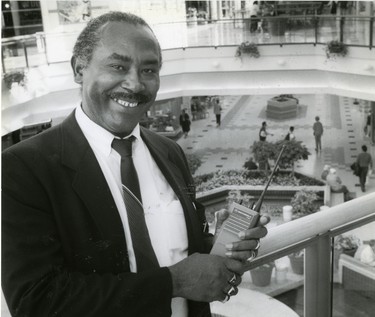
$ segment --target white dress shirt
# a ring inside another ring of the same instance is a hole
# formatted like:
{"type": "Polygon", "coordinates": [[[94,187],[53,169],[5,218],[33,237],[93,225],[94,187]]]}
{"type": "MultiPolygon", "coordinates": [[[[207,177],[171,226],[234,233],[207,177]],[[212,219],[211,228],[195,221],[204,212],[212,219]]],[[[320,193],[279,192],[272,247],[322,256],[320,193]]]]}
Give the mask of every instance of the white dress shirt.
{"type": "MultiPolygon", "coordinates": [[[[186,226],[183,209],[179,200],[152,157],[147,147],[140,136],[140,128],[138,124],[131,134],[137,138],[133,143],[133,161],[138,175],[146,223],[154,250],[159,263],[160,267],[170,266],[187,257],[188,253],[188,243],[186,226]]],[[[137,272],[136,261],[134,253],[126,209],[123,198],[120,168],[121,157],[111,146],[114,136],[109,132],[89,119],[81,107],[77,107],[75,113],[77,121],[97,159],[108,184],[121,218],[124,229],[131,273],[137,272]]],[[[172,298],[172,317],[178,317],[187,316],[187,300],[180,298],[172,298]]]]}

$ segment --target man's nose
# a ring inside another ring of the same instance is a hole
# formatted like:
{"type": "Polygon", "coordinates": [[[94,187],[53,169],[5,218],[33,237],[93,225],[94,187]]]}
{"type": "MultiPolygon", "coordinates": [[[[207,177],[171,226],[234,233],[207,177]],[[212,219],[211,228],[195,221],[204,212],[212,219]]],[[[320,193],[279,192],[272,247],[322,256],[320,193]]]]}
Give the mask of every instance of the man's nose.
{"type": "Polygon", "coordinates": [[[126,74],[121,84],[121,87],[125,89],[129,90],[135,93],[142,91],[144,89],[144,85],[140,76],[137,70],[133,69],[130,69],[126,74]]]}

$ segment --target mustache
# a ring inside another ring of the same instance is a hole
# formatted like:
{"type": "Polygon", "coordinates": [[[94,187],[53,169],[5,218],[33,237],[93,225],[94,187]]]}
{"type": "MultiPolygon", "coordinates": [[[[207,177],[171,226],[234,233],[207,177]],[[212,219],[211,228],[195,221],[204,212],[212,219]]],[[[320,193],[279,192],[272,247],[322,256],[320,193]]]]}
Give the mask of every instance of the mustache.
{"type": "Polygon", "coordinates": [[[151,101],[151,97],[148,96],[143,94],[133,93],[115,92],[114,92],[110,94],[110,98],[115,99],[119,99],[126,100],[131,102],[144,103],[151,101]]]}

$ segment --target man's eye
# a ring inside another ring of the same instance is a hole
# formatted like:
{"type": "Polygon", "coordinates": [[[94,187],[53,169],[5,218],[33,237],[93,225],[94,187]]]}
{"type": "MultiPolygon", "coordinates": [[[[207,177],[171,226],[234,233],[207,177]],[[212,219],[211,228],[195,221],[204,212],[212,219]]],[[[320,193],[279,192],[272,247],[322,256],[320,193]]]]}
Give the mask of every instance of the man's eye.
{"type": "Polygon", "coordinates": [[[144,69],[143,72],[147,74],[151,74],[156,73],[158,72],[154,69],[150,68],[148,69],[144,69]]]}
{"type": "Polygon", "coordinates": [[[121,70],[121,71],[126,69],[121,65],[112,65],[112,69],[113,68],[117,70],[121,70]]]}

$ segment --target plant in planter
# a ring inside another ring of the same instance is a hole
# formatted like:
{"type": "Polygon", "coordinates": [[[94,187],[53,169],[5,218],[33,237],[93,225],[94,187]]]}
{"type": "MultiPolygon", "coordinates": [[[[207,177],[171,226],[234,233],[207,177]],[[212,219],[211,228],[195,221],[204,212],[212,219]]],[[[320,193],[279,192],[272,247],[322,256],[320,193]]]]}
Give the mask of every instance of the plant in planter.
{"type": "Polygon", "coordinates": [[[247,41],[246,42],[242,42],[237,48],[235,55],[235,57],[240,57],[243,55],[249,56],[250,57],[259,58],[260,56],[260,54],[257,46],[255,43],[251,43],[247,41]]]}
{"type": "Polygon", "coordinates": [[[295,193],[295,194],[291,201],[291,204],[293,208],[295,218],[299,218],[316,212],[319,210],[319,205],[317,202],[318,198],[318,195],[314,192],[304,188],[295,193]]]}
{"type": "Polygon", "coordinates": [[[255,198],[247,193],[241,193],[241,191],[239,190],[231,190],[231,192],[230,190],[226,199],[228,207],[234,202],[242,205],[246,207],[251,208],[253,204],[253,199],[255,198]]]}
{"type": "Polygon", "coordinates": [[[263,141],[255,141],[251,147],[255,161],[258,162],[260,170],[264,170],[268,171],[269,169],[269,164],[268,160],[271,159],[275,158],[275,153],[274,144],[269,142],[263,141]]]}
{"type": "Polygon", "coordinates": [[[279,163],[281,168],[292,168],[292,175],[294,175],[294,163],[302,159],[303,160],[307,160],[309,155],[311,155],[306,146],[302,144],[302,141],[291,140],[285,141],[287,140],[283,140],[276,142],[275,147],[276,153],[278,153],[283,145],[286,147],[280,159],[280,163],[279,163]]]}
{"type": "Polygon", "coordinates": [[[304,272],[304,249],[301,250],[296,252],[295,252],[289,255],[288,256],[288,257],[290,261],[292,270],[295,274],[300,274],[301,276],[304,272]]]}
{"type": "Polygon", "coordinates": [[[258,286],[263,287],[269,285],[271,281],[272,272],[275,266],[274,262],[269,262],[271,263],[264,264],[257,267],[251,270],[250,269],[251,278],[252,276],[252,281],[255,286],[258,286]]]}
{"type": "Polygon", "coordinates": [[[25,86],[26,78],[25,72],[23,71],[14,71],[16,72],[5,73],[3,79],[4,82],[6,86],[9,90],[12,88],[12,84],[14,83],[18,83],[18,85],[23,86],[25,86]]]}
{"type": "Polygon", "coordinates": [[[197,155],[193,154],[186,154],[186,158],[187,158],[188,165],[192,174],[194,175],[194,174],[199,167],[201,166],[202,162],[202,161],[197,155]]]}
{"type": "Polygon", "coordinates": [[[344,57],[346,56],[348,52],[348,48],[345,44],[341,42],[336,40],[331,40],[333,41],[328,42],[325,48],[325,50],[327,58],[331,58],[336,56],[340,56],[344,57]]]}
{"type": "Polygon", "coordinates": [[[334,240],[334,249],[340,253],[344,253],[349,255],[353,257],[360,244],[360,241],[356,236],[352,235],[338,235],[334,240]]]}

